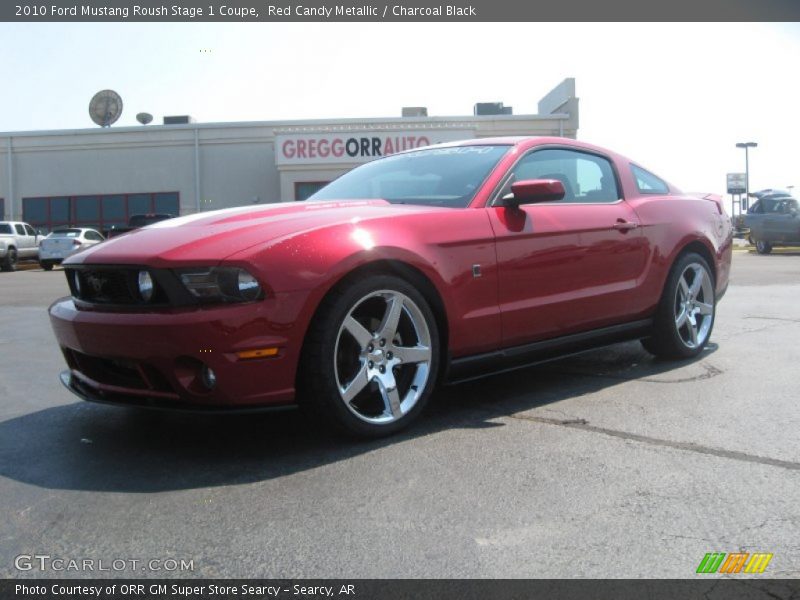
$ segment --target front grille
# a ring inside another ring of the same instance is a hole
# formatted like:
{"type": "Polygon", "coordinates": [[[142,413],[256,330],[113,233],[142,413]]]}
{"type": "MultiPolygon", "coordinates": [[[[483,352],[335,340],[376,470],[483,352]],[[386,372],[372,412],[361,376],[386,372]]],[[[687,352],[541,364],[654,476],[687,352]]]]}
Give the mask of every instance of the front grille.
{"type": "Polygon", "coordinates": [[[87,305],[79,308],[89,308],[93,305],[102,306],[102,310],[137,311],[153,308],[158,309],[198,305],[198,301],[187,289],[173,270],[154,268],[142,265],[68,264],[65,268],[65,273],[72,297],[87,305]],[[153,296],[148,302],[139,295],[138,276],[141,271],[147,271],[153,279],[153,296]]]}
{"type": "Polygon", "coordinates": [[[132,270],[112,270],[108,269],[98,270],[85,269],[75,272],[80,281],[78,298],[89,302],[115,304],[135,304],[141,302],[136,287],[135,277],[137,272],[132,270]]]}
{"type": "Polygon", "coordinates": [[[90,304],[129,307],[162,307],[170,304],[174,306],[187,304],[185,296],[189,292],[182,292],[175,283],[171,272],[165,270],[147,269],[154,281],[154,294],[148,303],[140,295],[138,289],[138,274],[146,267],[140,267],[93,265],[76,265],[66,267],[65,272],[71,293],[74,298],[90,304]]]}

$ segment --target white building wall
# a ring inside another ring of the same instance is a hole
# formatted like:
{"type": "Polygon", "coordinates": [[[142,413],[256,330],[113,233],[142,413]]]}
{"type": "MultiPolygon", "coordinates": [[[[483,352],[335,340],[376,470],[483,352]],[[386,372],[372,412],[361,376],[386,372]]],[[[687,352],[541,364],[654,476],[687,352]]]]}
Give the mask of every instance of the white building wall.
{"type": "MultiPolygon", "coordinates": [[[[271,141],[204,144],[201,134],[200,146],[201,198],[201,210],[211,210],[225,207],[261,203],[277,202],[281,199],[280,182],[274,156],[274,145],[271,141]]],[[[196,211],[193,205],[181,211],[187,213],[196,211]]]]}
{"type": "Polygon", "coordinates": [[[371,136],[378,132],[431,131],[430,138],[483,137],[514,135],[559,135],[576,138],[578,124],[577,101],[574,97],[574,81],[566,80],[542,101],[540,109],[559,111],[552,114],[467,117],[430,117],[201,124],[34,132],[0,133],[0,197],[5,199],[5,218],[22,219],[22,198],[32,197],[126,193],[179,192],[181,214],[234,206],[294,200],[295,183],[329,181],[363,161],[343,157],[340,162],[291,164],[276,159],[276,137],[339,134],[346,136],[371,136]],[[13,198],[9,179],[7,147],[9,137],[12,141],[13,198]]]}

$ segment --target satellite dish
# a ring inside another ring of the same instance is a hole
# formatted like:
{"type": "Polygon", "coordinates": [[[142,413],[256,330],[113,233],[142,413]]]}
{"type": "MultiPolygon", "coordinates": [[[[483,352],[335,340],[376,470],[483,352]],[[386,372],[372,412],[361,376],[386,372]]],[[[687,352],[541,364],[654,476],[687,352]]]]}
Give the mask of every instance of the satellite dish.
{"type": "Polygon", "coordinates": [[[103,127],[107,127],[117,121],[122,113],[123,105],[121,97],[114,90],[103,90],[94,95],[89,104],[89,114],[94,123],[103,127]]]}
{"type": "Polygon", "coordinates": [[[145,125],[149,124],[153,119],[153,115],[145,112],[141,112],[136,115],[137,120],[140,124],[145,125]]]}

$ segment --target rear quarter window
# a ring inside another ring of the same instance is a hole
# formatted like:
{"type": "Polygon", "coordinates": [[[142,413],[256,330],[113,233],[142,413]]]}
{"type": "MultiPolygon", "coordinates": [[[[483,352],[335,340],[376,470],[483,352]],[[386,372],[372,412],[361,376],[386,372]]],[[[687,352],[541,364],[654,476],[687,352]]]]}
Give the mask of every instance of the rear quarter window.
{"type": "Polygon", "coordinates": [[[632,164],[631,169],[639,192],[645,194],[669,194],[669,185],[657,176],[642,168],[632,164]]]}

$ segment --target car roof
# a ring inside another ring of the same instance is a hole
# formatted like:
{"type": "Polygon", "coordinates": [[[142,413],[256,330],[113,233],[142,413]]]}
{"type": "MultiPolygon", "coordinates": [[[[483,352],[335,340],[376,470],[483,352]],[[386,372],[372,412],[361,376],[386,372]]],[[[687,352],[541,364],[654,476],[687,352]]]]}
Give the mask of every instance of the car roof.
{"type": "Polygon", "coordinates": [[[551,145],[568,146],[593,152],[597,152],[618,159],[622,159],[629,162],[634,162],[621,155],[605,148],[570,138],[551,136],[502,136],[498,137],[475,138],[433,145],[429,147],[451,147],[485,145],[502,145],[517,146],[521,151],[525,151],[536,146],[551,145]]]}

